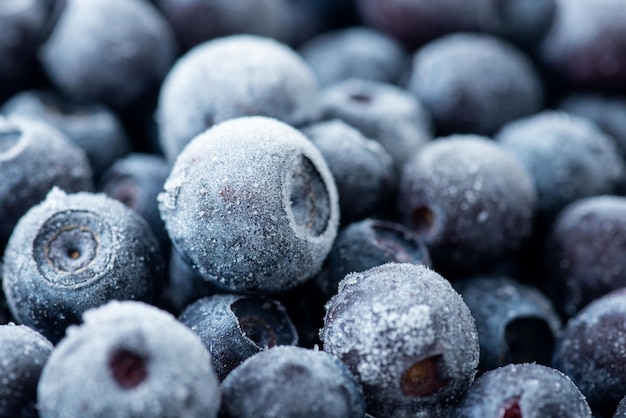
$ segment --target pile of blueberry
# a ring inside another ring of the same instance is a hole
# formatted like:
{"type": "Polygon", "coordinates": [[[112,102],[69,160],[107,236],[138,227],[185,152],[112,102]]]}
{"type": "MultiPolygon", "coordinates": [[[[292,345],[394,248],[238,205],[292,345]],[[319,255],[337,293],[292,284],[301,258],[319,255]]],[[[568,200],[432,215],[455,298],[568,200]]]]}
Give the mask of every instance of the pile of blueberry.
{"type": "Polygon", "coordinates": [[[615,0],[0,0],[0,418],[151,417],[379,418],[402,417],[462,418],[626,417],[626,1],[615,0]]]}

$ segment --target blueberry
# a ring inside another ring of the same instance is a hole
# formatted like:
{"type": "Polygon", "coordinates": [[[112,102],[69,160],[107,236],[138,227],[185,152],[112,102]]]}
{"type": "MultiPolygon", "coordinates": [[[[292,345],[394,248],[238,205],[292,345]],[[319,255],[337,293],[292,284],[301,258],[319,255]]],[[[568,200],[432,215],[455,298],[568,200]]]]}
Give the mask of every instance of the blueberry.
{"type": "Polygon", "coordinates": [[[87,193],[66,194],[56,187],[48,195],[46,200],[30,209],[20,220],[11,236],[4,256],[3,275],[3,288],[12,313],[16,320],[40,332],[54,343],[62,337],[68,325],[77,322],[84,311],[113,299],[136,299],[154,302],[160,290],[164,267],[158,244],[145,221],[137,214],[120,203],[103,195],[87,193]]]}
{"type": "Polygon", "coordinates": [[[430,255],[422,238],[412,230],[399,223],[368,218],[361,221],[352,223],[340,230],[331,250],[324,264],[324,269],[314,280],[325,295],[327,299],[337,293],[339,282],[348,274],[354,272],[361,272],[380,265],[391,262],[422,264],[427,266],[431,265],[430,255]]]}
{"type": "Polygon", "coordinates": [[[97,187],[100,191],[121,202],[135,211],[147,221],[160,244],[164,254],[168,254],[171,246],[167,233],[158,208],[157,196],[162,191],[165,181],[169,175],[171,168],[163,158],[155,155],[140,153],[132,153],[113,163],[103,175],[97,187]]]}
{"type": "Polygon", "coordinates": [[[508,123],[495,137],[498,143],[517,157],[532,175],[538,195],[538,209],[542,217],[550,219],[567,204],[577,199],[594,195],[611,193],[619,182],[623,180],[625,171],[624,161],[620,158],[614,142],[591,123],[582,118],[561,112],[545,111],[538,114],[508,123]]]}
{"type": "Polygon", "coordinates": [[[423,237],[430,252],[436,270],[442,269],[456,273],[477,271],[519,248],[532,231],[536,194],[530,175],[516,158],[488,138],[471,135],[456,135],[433,141],[426,145],[406,164],[400,180],[398,210],[402,221],[423,237]]]}
{"type": "Polygon", "coordinates": [[[440,0],[434,3],[428,0],[416,0],[408,2],[404,0],[357,0],[356,3],[363,21],[368,25],[388,33],[392,35],[413,48],[417,47],[448,33],[463,31],[474,31],[482,29],[491,22],[493,17],[492,2],[483,0],[468,2],[453,0],[440,0]]]}
{"type": "Polygon", "coordinates": [[[456,282],[452,285],[462,296],[476,322],[480,345],[480,369],[484,371],[489,370],[512,363],[526,363],[535,362],[545,365],[550,365],[556,338],[561,328],[561,322],[550,300],[537,289],[503,276],[495,277],[477,277],[456,282]]]}
{"type": "Polygon", "coordinates": [[[27,90],[16,95],[3,104],[2,111],[5,115],[19,115],[40,120],[56,128],[84,150],[88,158],[94,173],[94,177],[99,178],[105,169],[111,165],[116,159],[120,158],[129,152],[131,148],[131,143],[124,130],[118,117],[104,105],[97,103],[81,103],[68,99],[53,91],[37,90],[27,90]]]}
{"type": "Polygon", "coordinates": [[[216,375],[211,367],[209,354],[197,336],[168,313],[139,302],[121,302],[113,301],[99,308],[85,312],[83,325],[70,327],[67,335],[53,352],[43,370],[38,388],[38,405],[42,418],[65,417],[182,417],[216,417],[220,404],[220,392],[216,375]]]}
{"type": "Polygon", "coordinates": [[[589,94],[580,93],[578,94],[572,94],[564,98],[560,103],[560,108],[571,114],[589,119],[593,122],[613,139],[614,139],[621,154],[622,158],[626,157],[626,99],[615,96],[610,96],[598,94],[589,94]]]}
{"type": "Polygon", "coordinates": [[[248,35],[236,35],[207,42],[196,47],[180,58],[168,75],[162,86],[157,113],[160,131],[160,140],[165,155],[171,162],[191,139],[215,124],[235,117],[261,115],[275,118],[292,125],[302,124],[314,119],[317,111],[316,101],[317,85],[314,75],[305,62],[292,50],[285,45],[270,39],[248,35]]]}
{"type": "Polygon", "coordinates": [[[53,186],[57,186],[69,192],[93,190],[92,171],[84,152],[54,128],[34,120],[18,117],[0,118],[0,220],[0,251],[4,248],[15,225],[21,216],[32,206],[42,201],[53,186]]]}
{"type": "Polygon", "coordinates": [[[393,158],[395,170],[399,173],[405,163],[421,146],[432,138],[429,113],[415,97],[401,88],[388,84],[368,80],[351,79],[335,84],[324,89],[321,94],[321,112],[324,119],[340,119],[359,130],[367,137],[378,141],[393,158]]]}
{"type": "Polygon", "coordinates": [[[378,142],[365,138],[359,131],[340,120],[314,123],[301,130],[321,152],[335,180],[339,195],[341,223],[345,224],[371,216],[382,216],[390,211],[396,188],[396,176],[391,157],[378,142]]]}
{"type": "Polygon", "coordinates": [[[595,300],[584,308],[574,317],[568,321],[557,344],[553,360],[553,366],[568,375],[585,396],[595,415],[600,416],[611,416],[626,391],[626,376],[623,371],[626,360],[626,352],[623,345],[626,340],[626,289],[621,288],[595,300]]]}
{"type": "Polygon", "coordinates": [[[592,418],[591,411],[584,397],[574,383],[565,375],[557,370],[544,366],[530,363],[505,366],[486,373],[477,379],[470,388],[461,405],[454,416],[460,418],[543,418],[547,417],[562,418],[592,418]]]}
{"type": "Polygon", "coordinates": [[[284,123],[265,117],[245,117],[223,122],[194,139],[179,156],[159,198],[161,214],[173,243],[186,261],[196,269],[207,281],[227,290],[239,292],[275,292],[285,290],[305,281],[318,272],[331,247],[337,231],[339,210],[335,183],[321,154],[300,132],[284,123]]]}
{"type": "Polygon", "coordinates": [[[544,251],[544,257],[549,280],[548,285],[559,309],[567,316],[573,316],[581,308],[593,300],[613,290],[626,286],[626,260],[624,256],[626,249],[626,197],[618,196],[595,196],[574,201],[560,212],[551,227],[544,251]]]}
{"type": "Polygon", "coordinates": [[[101,101],[122,110],[131,107],[158,85],[174,61],[176,53],[174,36],[168,24],[152,4],[141,0],[94,0],[87,2],[80,0],[64,0],[64,8],[50,36],[42,46],[39,54],[42,66],[54,85],[69,96],[88,101],[101,101]]]}
{"type": "Polygon", "coordinates": [[[223,416],[231,418],[269,418],[274,417],[289,418],[312,417],[341,418],[360,418],[364,416],[365,408],[362,391],[354,377],[342,362],[333,356],[325,352],[290,346],[282,346],[266,350],[252,356],[230,373],[222,384],[223,398],[223,416]]]}
{"type": "Polygon", "coordinates": [[[327,304],[324,325],[320,333],[326,351],[337,356],[348,365],[363,387],[369,413],[375,416],[418,416],[443,417],[453,409],[473,381],[479,359],[479,343],[473,318],[461,297],[444,277],[422,265],[399,263],[389,263],[363,272],[347,275],[340,284],[339,291],[327,304]]]}
{"type": "Polygon", "coordinates": [[[219,294],[197,300],[190,305],[181,313],[179,320],[193,331],[198,334],[211,354],[213,367],[219,379],[223,380],[235,367],[254,354],[266,349],[281,345],[296,345],[298,341],[298,336],[295,328],[281,303],[275,300],[256,296],[245,296],[226,294],[219,294]]]}
{"type": "Polygon", "coordinates": [[[619,403],[614,415],[613,414],[613,418],[622,418],[626,417],[626,394],[619,403]]]}
{"type": "Polygon", "coordinates": [[[507,122],[537,112],[542,108],[544,91],[540,79],[528,58],[510,44],[496,37],[484,34],[456,33],[435,40],[418,50],[414,56],[408,88],[424,105],[430,111],[440,134],[463,133],[473,133],[485,135],[491,135],[507,122]]]}
{"type": "Polygon", "coordinates": [[[584,0],[557,0],[558,13],[550,30],[541,46],[541,60],[560,77],[576,85],[605,89],[609,91],[622,90],[626,87],[626,27],[623,23],[626,19],[626,11],[621,0],[606,0],[592,4],[584,0]]]}
{"type": "Polygon", "coordinates": [[[350,27],[320,34],[301,47],[299,51],[314,72],[321,86],[326,86],[352,78],[358,78],[393,84],[397,81],[404,66],[406,58],[406,53],[401,45],[393,38],[379,31],[366,27],[350,27]]]}
{"type": "Polygon", "coordinates": [[[0,325],[0,384],[0,418],[34,418],[38,416],[36,409],[36,398],[37,386],[41,372],[53,348],[52,344],[38,333],[25,326],[18,326],[14,324],[0,325]]]}

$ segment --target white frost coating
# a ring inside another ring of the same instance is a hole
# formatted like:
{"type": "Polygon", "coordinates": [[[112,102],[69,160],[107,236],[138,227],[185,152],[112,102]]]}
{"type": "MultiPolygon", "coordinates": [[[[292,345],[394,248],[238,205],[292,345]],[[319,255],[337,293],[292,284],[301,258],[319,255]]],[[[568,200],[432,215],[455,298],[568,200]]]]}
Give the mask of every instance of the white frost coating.
{"type": "Polygon", "coordinates": [[[382,383],[393,384],[392,377],[403,374],[404,369],[395,370],[399,365],[394,362],[394,351],[399,350],[405,355],[418,357],[428,347],[435,341],[435,332],[432,327],[433,322],[430,316],[430,307],[425,305],[419,305],[411,307],[405,312],[396,312],[394,307],[390,307],[376,302],[362,318],[364,324],[370,324],[364,327],[354,340],[343,346],[343,352],[334,354],[341,356],[346,354],[351,350],[357,350],[364,353],[363,360],[357,367],[362,383],[382,383]]]}

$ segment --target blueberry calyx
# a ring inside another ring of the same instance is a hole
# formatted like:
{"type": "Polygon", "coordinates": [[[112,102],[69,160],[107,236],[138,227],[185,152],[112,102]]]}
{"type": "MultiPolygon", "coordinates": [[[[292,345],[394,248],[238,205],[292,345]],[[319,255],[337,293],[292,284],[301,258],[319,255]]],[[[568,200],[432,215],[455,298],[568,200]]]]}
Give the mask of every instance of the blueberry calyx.
{"type": "Polygon", "coordinates": [[[411,221],[412,227],[418,234],[423,235],[427,235],[433,228],[435,224],[435,215],[431,208],[427,206],[419,206],[414,209],[411,214],[411,221]]]}
{"type": "Polygon", "coordinates": [[[113,353],[109,361],[109,367],[112,373],[114,379],[119,386],[125,389],[131,389],[140,385],[147,377],[147,372],[145,359],[141,356],[126,349],[120,349],[113,353]]]}
{"type": "Polygon", "coordinates": [[[413,363],[401,376],[400,388],[405,395],[417,397],[428,396],[436,393],[451,381],[441,375],[441,364],[443,360],[442,355],[436,355],[413,363]]]}
{"type": "Polygon", "coordinates": [[[78,225],[71,225],[61,229],[49,240],[45,248],[47,261],[60,273],[73,273],[81,271],[91,264],[98,254],[100,244],[97,235],[94,235],[93,231],[86,227],[78,225]]]}
{"type": "Polygon", "coordinates": [[[523,416],[519,403],[520,399],[519,397],[514,397],[506,403],[499,413],[499,418],[522,418],[523,416]]]}
{"type": "Polygon", "coordinates": [[[291,178],[290,185],[290,209],[297,227],[307,232],[307,235],[319,236],[326,230],[331,212],[330,199],[323,180],[319,172],[313,163],[304,155],[300,155],[296,160],[290,173],[291,178]]]}

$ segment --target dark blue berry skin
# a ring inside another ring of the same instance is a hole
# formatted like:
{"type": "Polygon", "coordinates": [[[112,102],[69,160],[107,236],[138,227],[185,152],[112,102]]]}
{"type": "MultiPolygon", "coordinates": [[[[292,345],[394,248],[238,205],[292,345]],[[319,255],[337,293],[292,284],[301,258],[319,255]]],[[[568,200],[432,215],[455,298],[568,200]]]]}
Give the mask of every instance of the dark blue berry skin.
{"type": "Polygon", "coordinates": [[[19,2],[15,1],[4,2],[0,7],[0,28],[2,28],[2,35],[0,39],[0,102],[32,83],[38,71],[36,59],[36,51],[45,38],[52,18],[55,0],[42,0],[38,1],[19,2]]]}
{"type": "Polygon", "coordinates": [[[550,366],[556,337],[561,329],[561,322],[550,300],[538,290],[504,276],[497,277],[478,277],[454,282],[454,287],[462,296],[476,322],[480,345],[480,361],[479,368],[483,371],[491,370],[512,363],[527,363],[534,362],[550,366]]]}
{"type": "Polygon", "coordinates": [[[321,93],[321,116],[325,119],[340,119],[362,132],[366,137],[378,141],[393,158],[395,170],[399,173],[406,162],[419,148],[432,138],[431,127],[431,121],[429,113],[415,97],[406,91],[396,86],[369,80],[349,79],[327,87],[321,93]]]}
{"type": "Polygon", "coordinates": [[[85,193],[67,194],[55,188],[48,195],[46,200],[30,209],[20,220],[13,231],[4,255],[3,276],[3,288],[11,311],[16,320],[35,329],[55,343],[63,336],[67,325],[79,322],[81,314],[87,309],[101,305],[113,299],[136,299],[154,303],[161,289],[164,271],[163,262],[158,244],[146,222],[137,214],[119,202],[100,194],[85,193]]]}
{"type": "Polygon", "coordinates": [[[104,105],[97,103],[83,103],[72,101],[53,91],[37,90],[28,90],[15,95],[4,104],[1,110],[6,116],[17,115],[33,118],[46,123],[56,128],[85,151],[94,173],[94,178],[99,179],[104,170],[110,166],[115,160],[122,157],[129,152],[132,146],[118,117],[104,105]]]}
{"type": "Polygon", "coordinates": [[[545,111],[538,114],[509,123],[497,133],[495,140],[504,148],[515,155],[532,175],[538,196],[538,209],[540,217],[550,219],[567,204],[577,199],[595,195],[612,193],[618,183],[624,179],[625,166],[613,141],[589,121],[563,112],[545,111]]]}
{"type": "Polygon", "coordinates": [[[341,229],[325,262],[322,272],[315,277],[315,281],[325,295],[327,299],[337,293],[339,282],[348,274],[354,272],[361,272],[380,265],[391,262],[420,264],[430,266],[431,262],[428,250],[423,240],[418,234],[401,224],[393,222],[368,218],[361,221],[352,223],[341,229]]]}
{"type": "Polygon", "coordinates": [[[219,293],[219,289],[203,279],[195,269],[188,265],[174,248],[172,248],[168,265],[168,275],[169,279],[167,283],[164,296],[167,304],[172,311],[178,314],[184,310],[188,305],[197,300],[204,297],[219,293]]]}
{"type": "Polygon", "coordinates": [[[48,125],[29,119],[18,117],[4,118],[0,117],[0,220],[0,250],[4,248],[15,225],[21,216],[32,206],[42,201],[53,186],[57,186],[69,192],[86,191],[93,191],[92,171],[85,153],[62,134],[48,125]]]}
{"type": "Polygon", "coordinates": [[[401,45],[394,39],[383,33],[367,27],[350,27],[320,34],[302,46],[299,51],[314,72],[321,86],[326,86],[352,78],[358,78],[393,84],[397,81],[405,65],[406,53],[401,45]]]}
{"type": "Polygon", "coordinates": [[[437,39],[418,50],[414,56],[411,73],[407,88],[417,97],[430,112],[440,135],[456,133],[472,133],[486,135],[491,135],[507,122],[540,111],[543,105],[543,87],[536,71],[527,57],[512,45],[496,37],[490,35],[470,33],[456,33],[437,39]]]}
{"type": "Polygon", "coordinates": [[[495,261],[519,249],[532,230],[536,199],[536,192],[529,173],[514,157],[488,138],[471,135],[457,135],[438,139],[426,145],[406,164],[400,180],[398,206],[400,219],[423,238],[429,250],[436,270],[464,275],[481,270],[495,261]]]}
{"type": "Polygon", "coordinates": [[[451,32],[468,31],[476,31],[485,28],[493,18],[493,9],[492,2],[485,0],[466,2],[454,0],[442,0],[434,3],[428,0],[418,0],[409,2],[402,0],[356,0],[358,9],[362,19],[366,24],[392,35],[413,49],[451,32]]]}
{"type": "Polygon", "coordinates": [[[591,411],[584,397],[576,386],[566,375],[552,368],[532,363],[510,365],[490,371],[479,377],[470,388],[457,411],[454,417],[462,418],[592,418],[591,411]]]}
{"type": "Polygon", "coordinates": [[[163,158],[156,155],[140,153],[132,153],[113,163],[103,175],[98,186],[99,191],[121,202],[141,215],[149,224],[155,236],[161,244],[162,252],[168,255],[171,244],[158,208],[157,196],[162,191],[165,181],[169,175],[171,168],[163,158]]]}
{"type": "Polygon", "coordinates": [[[36,406],[37,398],[37,386],[41,372],[53,348],[52,344],[41,335],[28,327],[14,324],[0,325],[0,384],[0,418],[34,418],[38,417],[36,406]]]}
{"type": "Polygon", "coordinates": [[[160,83],[174,61],[176,54],[175,38],[168,24],[152,4],[141,0],[95,0],[87,2],[79,0],[64,0],[64,7],[54,28],[39,52],[39,57],[45,71],[54,85],[69,96],[86,101],[100,101],[119,109],[127,109],[139,101],[160,83]],[[110,29],[115,25],[115,30],[110,29]]]}
{"type": "Polygon", "coordinates": [[[626,87],[626,27],[623,23],[626,19],[626,11],[621,0],[609,0],[591,3],[584,0],[557,0],[558,11],[555,20],[540,49],[541,58],[544,64],[550,68],[561,78],[575,85],[607,90],[608,92],[623,91],[626,87]]]}
{"type": "Polygon", "coordinates": [[[320,270],[324,259],[330,250],[338,228],[339,209],[336,186],[325,161],[315,146],[297,130],[282,122],[266,117],[235,118],[215,126],[193,140],[179,156],[159,198],[160,210],[172,242],[183,258],[207,281],[225,290],[250,293],[272,293],[292,288],[310,278],[320,270]]]}
{"type": "Polygon", "coordinates": [[[285,45],[270,39],[251,35],[235,35],[213,40],[197,46],[179,59],[166,78],[161,89],[157,112],[161,147],[167,159],[172,162],[190,140],[216,123],[238,117],[260,115],[279,119],[291,125],[302,125],[315,119],[317,115],[317,82],[313,73],[299,55],[285,45]]]}
{"type": "Polygon", "coordinates": [[[624,256],[626,249],[626,197],[605,195],[586,198],[574,201],[560,212],[551,227],[543,253],[548,275],[547,287],[561,312],[568,317],[575,315],[583,306],[603,295],[621,287],[626,287],[626,260],[624,256]]]}
{"type": "Polygon", "coordinates": [[[626,156],[626,99],[616,96],[610,96],[590,93],[586,94],[581,93],[567,96],[561,101],[559,105],[562,110],[571,114],[586,118],[592,121],[606,133],[614,139],[621,154],[624,159],[626,156]]]}
{"type": "Polygon", "coordinates": [[[626,336],[626,289],[622,288],[594,300],[568,321],[557,343],[552,365],[569,376],[586,398],[594,413],[598,417],[611,417],[626,390],[626,376],[623,371],[626,366],[626,352],[623,347],[626,336]]]}
{"type": "Polygon", "coordinates": [[[372,216],[382,216],[388,213],[391,209],[397,185],[397,181],[392,158],[378,142],[365,138],[359,131],[338,119],[333,121],[320,122],[304,127],[301,131],[321,152],[335,180],[339,196],[341,223],[345,224],[372,216]]]}
{"type": "Polygon", "coordinates": [[[196,418],[216,418],[220,405],[220,392],[217,378],[211,367],[210,355],[198,337],[168,313],[143,303],[131,301],[122,302],[114,301],[101,307],[87,311],[83,317],[83,325],[70,327],[67,335],[56,347],[45,366],[38,387],[38,406],[42,418],[82,417],[86,418],[105,417],[135,418],[140,417],[169,418],[183,417],[196,418]]]}
{"type": "Polygon", "coordinates": [[[424,266],[404,263],[389,263],[363,272],[350,274],[340,283],[338,293],[327,303],[324,325],[320,332],[324,350],[339,357],[357,377],[363,388],[369,413],[377,417],[402,417],[415,416],[444,417],[454,409],[474,379],[479,359],[479,343],[473,318],[461,297],[444,277],[424,266]]]}
{"type": "Polygon", "coordinates": [[[262,351],[248,359],[230,373],[222,383],[223,407],[220,416],[227,418],[271,418],[275,417],[288,418],[319,417],[334,418],[362,418],[365,413],[365,405],[362,391],[354,377],[340,360],[323,351],[290,346],[281,346],[262,351]]]}
{"type": "Polygon", "coordinates": [[[213,367],[219,379],[223,380],[232,370],[252,355],[269,348],[282,345],[296,345],[298,341],[298,335],[294,326],[281,303],[275,300],[256,296],[247,296],[227,294],[219,294],[200,299],[188,306],[179,316],[179,320],[186,325],[200,337],[211,354],[213,367]]]}

